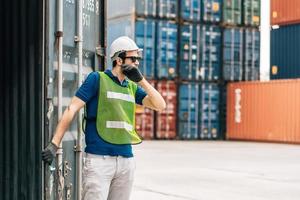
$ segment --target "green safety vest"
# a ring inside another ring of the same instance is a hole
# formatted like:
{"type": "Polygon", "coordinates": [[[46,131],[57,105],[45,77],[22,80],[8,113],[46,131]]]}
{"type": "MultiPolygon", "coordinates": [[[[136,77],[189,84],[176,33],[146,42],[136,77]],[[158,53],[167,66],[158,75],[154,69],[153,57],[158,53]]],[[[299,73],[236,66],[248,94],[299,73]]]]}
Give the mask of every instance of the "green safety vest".
{"type": "Polygon", "coordinates": [[[109,143],[116,144],[138,144],[142,142],[141,138],[138,135],[135,130],[135,95],[137,88],[137,84],[129,80],[128,87],[123,87],[114,82],[108,75],[103,72],[99,72],[100,78],[100,82],[97,114],[96,121],[96,125],[99,136],[104,140],[109,143]]]}

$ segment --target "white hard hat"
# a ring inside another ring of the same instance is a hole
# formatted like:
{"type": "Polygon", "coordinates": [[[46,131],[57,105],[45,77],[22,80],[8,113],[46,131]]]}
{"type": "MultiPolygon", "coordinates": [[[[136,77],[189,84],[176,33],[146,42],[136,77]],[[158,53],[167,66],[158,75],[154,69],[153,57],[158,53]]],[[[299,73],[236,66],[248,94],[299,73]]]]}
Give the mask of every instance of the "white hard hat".
{"type": "Polygon", "coordinates": [[[121,36],[113,41],[110,47],[110,53],[109,55],[112,60],[115,60],[120,52],[129,51],[138,50],[139,52],[143,50],[139,48],[138,47],[134,41],[128,37],[126,36],[121,36]]]}

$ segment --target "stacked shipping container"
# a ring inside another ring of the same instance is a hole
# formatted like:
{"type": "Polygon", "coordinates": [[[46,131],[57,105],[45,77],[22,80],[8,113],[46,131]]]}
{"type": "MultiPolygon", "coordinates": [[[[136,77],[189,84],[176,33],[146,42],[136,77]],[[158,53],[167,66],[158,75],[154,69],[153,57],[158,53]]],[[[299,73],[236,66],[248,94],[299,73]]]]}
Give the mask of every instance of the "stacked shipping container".
{"type": "Polygon", "coordinates": [[[143,59],[140,63],[140,69],[148,80],[155,80],[155,87],[162,93],[167,103],[167,111],[152,115],[146,108],[143,113],[138,113],[137,117],[146,118],[149,123],[149,116],[154,118],[153,129],[154,133],[150,133],[149,125],[143,122],[143,120],[137,119],[137,129],[141,131],[141,135],[146,138],[157,138],[208,139],[217,139],[222,138],[220,120],[220,106],[222,101],[224,82],[232,81],[255,80],[259,79],[259,33],[257,28],[260,20],[259,12],[260,6],[260,0],[213,0],[167,1],[163,0],[141,1],[130,0],[128,11],[110,11],[110,9],[118,10],[119,6],[118,0],[108,1],[108,45],[119,36],[124,35],[134,38],[138,46],[144,49],[143,54],[143,59]]]}
{"type": "Polygon", "coordinates": [[[277,81],[263,82],[250,82],[229,84],[228,89],[228,102],[227,107],[228,111],[227,124],[227,139],[246,140],[274,141],[276,142],[300,143],[300,126],[299,122],[300,116],[300,80],[275,80],[277,81]]]}
{"type": "MultiPolygon", "coordinates": [[[[271,34],[271,65],[270,69],[271,79],[295,79],[293,80],[273,80],[269,82],[251,82],[229,84],[227,95],[227,108],[228,112],[227,121],[227,138],[239,140],[252,140],[291,143],[300,143],[299,124],[299,111],[300,107],[299,100],[299,79],[300,75],[299,58],[297,49],[300,45],[300,10],[299,12],[300,1],[296,0],[271,0],[271,23],[272,27],[271,34]]],[[[251,30],[245,35],[246,45],[246,52],[252,54],[258,40],[256,35],[251,30]],[[252,37],[254,42],[250,43],[248,37],[252,37]]],[[[245,66],[249,65],[248,55],[244,55],[246,64],[245,66]]],[[[245,80],[247,77],[247,66],[245,69],[245,80]]]]}
{"type": "Polygon", "coordinates": [[[271,24],[273,28],[271,31],[271,58],[270,79],[281,79],[300,78],[300,73],[299,56],[297,50],[299,46],[300,42],[300,10],[299,12],[300,1],[296,0],[291,0],[287,1],[281,0],[271,0],[271,24]]]}

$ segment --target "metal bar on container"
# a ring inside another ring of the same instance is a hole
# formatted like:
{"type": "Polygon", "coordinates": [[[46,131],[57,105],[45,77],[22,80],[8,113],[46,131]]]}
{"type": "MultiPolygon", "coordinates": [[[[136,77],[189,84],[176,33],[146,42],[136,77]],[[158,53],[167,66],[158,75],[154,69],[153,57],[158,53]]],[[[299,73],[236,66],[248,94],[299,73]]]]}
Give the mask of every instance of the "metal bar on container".
{"type": "MultiPolygon", "coordinates": [[[[76,152],[76,188],[77,200],[81,200],[81,196],[82,176],[82,117],[83,113],[81,109],[77,117],[77,137],[75,150],[76,152]]],[[[76,38],[78,54],[78,81],[77,83],[79,88],[82,83],[82,71],[83,64],[82,60],[83,44],[83,27],[82,23],[83,7],[83,0],[78,0],[77,7],[77,38],[76,38]]]]}
{"type": "MultiPolygon", "coordinates": [[[[63,48],[63,0],[57,0],[57,30],[56,34],[58,45],[58,75],[58,82],[57,86],[58,94],[57,104],[58,110],[58,121],[61,119],[62,115],[62,76],[63,48]]],[[[62,172],[63,174],[62,163],[62,153],[63,155],[62,143],[60,143],[59,146],[57,153],[57,160],[56,165],[57,175],[56,184],[57,182],[56,189],[56,199],[60,200],[64,199],[63,198],[64,178],[62,172]]]]}

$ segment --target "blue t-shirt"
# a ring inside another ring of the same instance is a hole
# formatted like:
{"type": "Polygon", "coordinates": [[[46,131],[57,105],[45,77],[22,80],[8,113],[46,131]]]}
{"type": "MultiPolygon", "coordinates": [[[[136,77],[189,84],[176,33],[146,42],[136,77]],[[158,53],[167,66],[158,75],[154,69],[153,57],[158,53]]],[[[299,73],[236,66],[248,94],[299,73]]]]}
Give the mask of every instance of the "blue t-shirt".
{"type": "MultiPolygon", "coordinates": [[[[98,103],[99,84],[100,76],[98,72],[91,72],[88,76],[84,82],[81,86],[77,91],[75,95],[86,103],[86,107],[87,117],[85,131],[85,139],[86,145],[85,152],[93,154],[102,155],[118,156],[129,157],[133,157],[132,149],[131,145],[116,145],[105,142],[98,134],[96,126],[96,119],[98,103]]],[[[144,98],[147,94],[139,85],[136,92],[135,99],[136,103],[141,105],[144,98]]],[[[115,77],[109,69],[104,72],[115,82],[120,85],[124,87],[128,87],[128,81],[125,79],[121,84],[116,75],[115,77]]]]}

